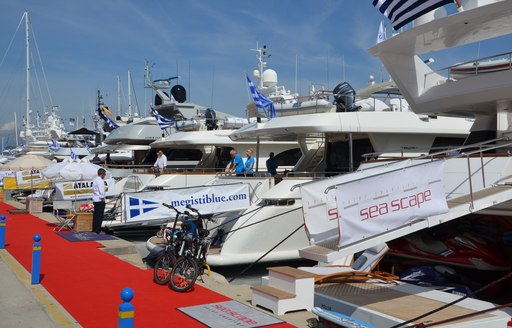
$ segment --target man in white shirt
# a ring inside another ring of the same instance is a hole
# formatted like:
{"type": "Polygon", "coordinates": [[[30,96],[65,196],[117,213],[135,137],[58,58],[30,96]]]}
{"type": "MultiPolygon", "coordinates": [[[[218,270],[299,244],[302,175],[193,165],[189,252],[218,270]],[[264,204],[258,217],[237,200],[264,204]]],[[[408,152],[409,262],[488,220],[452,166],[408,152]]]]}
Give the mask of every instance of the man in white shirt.
{"type": "Polygon", "coordinates": [[[93,232],[99,234],[101,231],[101,227],[104,216],[105,204],[105,196],[106,196],[104,179],[106,174],[105,169],[101,168],[97,171],[98,176],[94,179],[92,189],[93,197],[92,195],[94,208],[93,219],[93,232]]]}
{"type": "Polygon", "coordinates": [[[158,156],[155,163],[153,167],[154,169],[161,173],[163,173],[163,172],[167,165],[167,158],[166,156],[161,149],[157,151],[157,156],[158,156]]]}

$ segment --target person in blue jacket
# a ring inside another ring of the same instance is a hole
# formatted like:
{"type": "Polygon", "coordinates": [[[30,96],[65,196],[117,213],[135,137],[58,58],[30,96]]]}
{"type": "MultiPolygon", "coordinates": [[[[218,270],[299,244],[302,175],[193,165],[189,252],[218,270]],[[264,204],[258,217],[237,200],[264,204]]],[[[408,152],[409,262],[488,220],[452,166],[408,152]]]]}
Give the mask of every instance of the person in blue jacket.
{"type": "Polygon", "coordinates": [[[226,173],[230,174],[235,173],[236,176],[244,176],[245,168],[242,156],[241,155],[237,153],[238,152],[234,149],[230,151],[231,158],[230,166],[226,172],[226,173]]]}
{"type": "Polygon", "coordinates": [[[246,151],[247,158],[245,162],[245,176],[251,176],[251,178],[254,174],[254,164],[255,166],[254,152],[252,148],[251,148],[246,151]]]}

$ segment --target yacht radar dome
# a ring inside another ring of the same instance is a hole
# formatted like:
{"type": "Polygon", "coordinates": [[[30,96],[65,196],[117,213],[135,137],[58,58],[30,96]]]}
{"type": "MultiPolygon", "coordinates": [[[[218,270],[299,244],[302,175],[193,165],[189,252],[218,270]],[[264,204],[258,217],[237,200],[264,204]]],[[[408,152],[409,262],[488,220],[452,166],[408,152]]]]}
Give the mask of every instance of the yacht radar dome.
{"type": "Polygon", "coordinates": [[[256,68],[253,72],[253,77],[258,79],[260,78],[260,74],[258,70],[256,68]]]}
{"type": "Polygon", "coordinates": [[[274,87],[276,86],[278,81],[277,77],[277,73],[273,70],[272,69],[268,69],[263,72],[262,81],[264,87],[274,87]]]}

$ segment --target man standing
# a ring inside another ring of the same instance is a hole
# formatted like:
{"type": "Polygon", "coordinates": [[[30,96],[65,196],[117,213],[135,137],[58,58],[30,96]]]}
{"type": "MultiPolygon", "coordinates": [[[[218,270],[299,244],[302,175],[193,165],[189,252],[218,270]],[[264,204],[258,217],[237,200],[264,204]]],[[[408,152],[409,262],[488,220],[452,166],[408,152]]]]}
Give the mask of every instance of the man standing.
{"type": "Polygon", "coordinates": [[[167,158],[166,156],[160,148],[157,152],[157,156],[158,156],[155,163],[153,167],[154,169],[161,173],[163,173],[167,165],[167,158]]]}
{"type": "Polygon", "coordinates": [[[99,234],[101,231],[101,227],[103,220],[104,216],[105,204],[105,195],[106,197],[105,189],[105,185],[104,180],[106,173],[105,169],[101,168],[97,171],[98,176],[94,179],[92,188],[93,194],[93,203],[94,207],[93,220],[93,232],[99,234]]]}
{"type": "Polygon", "coordinates": [[[267,170],[267,171],[271,176],[275,176],[277,173],[277,168],[278,166],[277,161],[274,156],[274,154],[272,151],[269,155],[269,157],[266,162],[267,170]]]}
{"type": "Polygon", "coordinates": [[[230,152],[231,158],[231,164],[229,168],[226,172],[226,173],[230,174],[235,173],[237,177],[238,176],[244,176],[245,168],[245,167],[242,156],[238,154],[236,150],[232,149],[230,152]]]}

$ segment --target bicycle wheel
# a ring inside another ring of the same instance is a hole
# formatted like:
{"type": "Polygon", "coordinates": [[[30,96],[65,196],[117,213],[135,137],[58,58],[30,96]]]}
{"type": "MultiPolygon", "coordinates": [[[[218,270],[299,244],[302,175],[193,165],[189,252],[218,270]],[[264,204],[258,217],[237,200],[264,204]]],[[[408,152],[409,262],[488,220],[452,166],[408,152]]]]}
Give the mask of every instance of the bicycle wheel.
{"type": "Polygon", "coordinates": [[[176,260],[175,256],[170,252],[166,252],[158,258],[154,267],[154,280],[157,284],[162,285],[168,284],[171,278],[171,274],[172,268],[176,260]]]}
{"type": "Polygon", "coordinates": [[[199,271],[197,263],[194,258],[189,258],[185,257],[177,260],[171,272],[170,285],[173,290],[179,292],[185,292],[193,287],[198,276],[199,271]]]}

